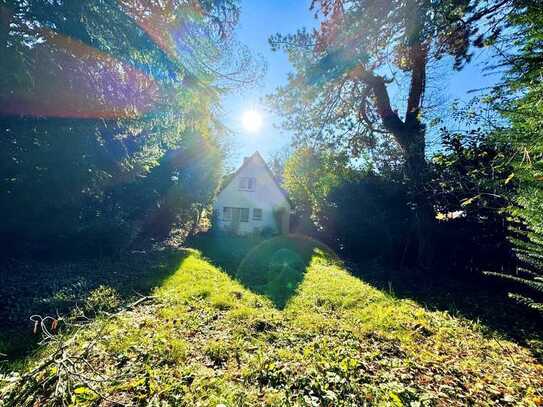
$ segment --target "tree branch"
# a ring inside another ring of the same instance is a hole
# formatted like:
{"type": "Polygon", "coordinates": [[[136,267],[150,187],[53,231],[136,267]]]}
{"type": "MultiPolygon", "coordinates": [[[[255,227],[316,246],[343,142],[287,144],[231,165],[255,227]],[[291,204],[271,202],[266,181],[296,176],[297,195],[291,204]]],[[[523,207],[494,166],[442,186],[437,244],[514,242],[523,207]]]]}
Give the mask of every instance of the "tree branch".
{"type": "Polygon", "coordinates": [[[420,110],[425,88],[426,76],[427,48],[419,42],[410,47],[410,57],[412,65],[411,80],[406,113],[406,123],[418,115],[420,110]]]}
{"type": "MultiPolygon", "coordinates": [[[[365,70],[362,70],[359,75],[359,79],[368,85],[372,89],[378,113],[383,123],[383,126],[397,138],[403,132],[405,125],[395,111],[393,111],[391,106],[388,91],[386,87],[386,82],[384,78],[373,74],[365,70]]],[[[403,140],[398,139],[398,143],[403,144],[403,140]]]]}

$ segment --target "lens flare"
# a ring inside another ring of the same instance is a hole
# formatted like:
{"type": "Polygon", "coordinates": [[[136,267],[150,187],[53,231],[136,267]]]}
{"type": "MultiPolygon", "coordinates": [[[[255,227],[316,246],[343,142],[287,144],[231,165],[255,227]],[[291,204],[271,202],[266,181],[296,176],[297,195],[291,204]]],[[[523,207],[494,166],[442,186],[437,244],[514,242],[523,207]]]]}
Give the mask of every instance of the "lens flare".
{"type": "Polygon", "coordinates": [[[152,64],[139,66],[137,62],[129,63],[113,50],[99,49],[57,30],[55,26],[19,19],[9,7],[0,6],[0,35],[9,38],[11,27],[21,31],[30,30],[33,37],[40,38],[30,43],[23,38],[18,51],[7,51],[8,58],[4,62],[8,73],[0,83],[0,115],[14,115],[40,117],[79,118],[102,118],[106,119],[132,117],[147,113],[168,104],[175,95],[171,82],[179,78],[183,87],[192,87],[194,75],[189,66],[200,59],[193,54],[209,49],[209,45],[205,42],[208,34],[203,27],[204,11],[199,1],[180,2],[176,0],[149,1],[145,0],[117,0],[119,12],[130,19],[142,32],[142,44],[146,43],[143,37],[147,36],[149,40],[169,58],[166,71],[157,68],[152,64]],[[176,76],[182,59],[184,75],[176,76]],[[19,54],[24,54],[24,58],[20,58],[19,54]]]}
{"type": "Polygon", "coordinates": [[[74,118],[110,118],[129,117],[149,112],[160,98],[160,87],[154,80],[139,70],[79,41],[44,28],[40,33],[44,41],[29,49],[25,69],[29,79],[24,81],[4,83],[0,98],[0,114],[45,117],[74,118]]]}
{"type": "Polygon", "coordinates": [[[169,0],[154,2],[147,0],[118,0],[118,3],[123,12],[130,16],[139,27],[169,56],[174,59],[179,57],[178,48],[182,46],[180,43],[186,35],[191,22],[197,25],[203,14],[199,1],[188,2],[186,4],[169,0]]]}
{"type": "MultiPolygon", "coordinates": [[[[25,72],[14,80],[0,81],[0,114],[44,117],[85,118],[114,118],[131,117],[151,111],[171,95],[171,89],[162,84],[161,75],[149,72],[149,67],[130,64],[109,52],[98,49],[45,25],[35,24],[31,26],[32,34],[40,40],[21,46],[25,56],[24,61],[18,59],[16,53],[12,52],[13,59],[9,61],[11,72],[25,72]]],[[[157,1],[137,0],[118,0],[119,11],[129,17],[148,37],[158,47],[171,59],[174,66],[185,54],[184,40],[190,41],[202,21],[203,11],[199,1],[179,2],[172,0],[157,1]]],[[[8,35],[16,17],[11,9],[1,6],[0,11],[0,33],[8,35]]],[[[25,25],[17,21],[19,27],[25,25]]],[[[176,78],[170,75],[168,79],[176,78]]]]}

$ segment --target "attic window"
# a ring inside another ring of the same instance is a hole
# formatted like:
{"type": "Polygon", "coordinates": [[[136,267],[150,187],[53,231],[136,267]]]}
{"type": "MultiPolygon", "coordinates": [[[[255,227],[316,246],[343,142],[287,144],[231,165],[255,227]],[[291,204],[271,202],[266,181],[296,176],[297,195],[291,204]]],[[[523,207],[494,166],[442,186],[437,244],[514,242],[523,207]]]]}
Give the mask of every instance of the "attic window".
{"type": "Polygon", "coordinates": [[[241,190],[254,191],[255,189],[256,182],[256,178],[252,177],[241,177],[239,181],[239,189],[241,190]]]}

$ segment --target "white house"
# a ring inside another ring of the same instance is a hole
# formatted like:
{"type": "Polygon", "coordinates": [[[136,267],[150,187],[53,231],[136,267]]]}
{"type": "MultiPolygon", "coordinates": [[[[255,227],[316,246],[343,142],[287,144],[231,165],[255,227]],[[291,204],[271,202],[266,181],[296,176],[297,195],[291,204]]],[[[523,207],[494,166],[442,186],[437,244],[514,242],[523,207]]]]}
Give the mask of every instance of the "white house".
{"type": "Polygon", "coordinates": [[[235,234],[243,235],[268,230],[278,233],[289,233],[291,205],[286,194],[279,186],[269,168],[259,153],[255,152],[252,156],[245,158],[243,164],[223,187],[216,199],[214,209],[216,226],[221,230],[228,231],[235,234]]]}

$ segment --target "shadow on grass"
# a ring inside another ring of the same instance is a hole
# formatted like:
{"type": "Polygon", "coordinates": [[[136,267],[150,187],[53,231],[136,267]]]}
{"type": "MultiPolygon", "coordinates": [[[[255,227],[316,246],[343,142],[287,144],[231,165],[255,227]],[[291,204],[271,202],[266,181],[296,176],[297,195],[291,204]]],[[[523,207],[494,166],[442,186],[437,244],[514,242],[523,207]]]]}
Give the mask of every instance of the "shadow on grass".
{"type": "Polygon", "coordinates": [[[201,251],[203,256],[216,266],[221,268],[228,274],[239,281],[246,287],[254,292],[267,296],[278,309],[283,309],[289,300],[295,293],[297,288],[302,281],[316,249],[329,250],[314,239],[298,235],[280,236],[269,239],[253,237],[241,237],[207,233],[196,236],[188,243],[193,247],[201,251]]]}
{"type": "Polygon", "coordinates": [[[83,306],[90,293],[99,286],[108,286],[116,290],[122,303],[129,303],[139,295],[149,294],[153,288],[161,285],[163,281],[176,271],[189,252],[182,250],[160,250],[162,251],[128,253],[120,259],[114,260],[106,258],[64,262],[60,261],[50,262],[11,259],[2,264],[0,276],[0,325],[2,329],[0,333],[0,353],[6,355],[2,359],[12,362],[22,359],[35,348],[40,339],[40,334],[33,334],[33,325],[28,318],[33,314],[53,316],[66,315],[76,306],[83,306]]]}
{"type": "Polygon", "coordinates": [[[455,278],[448,276],[430,278],[426,276],[416,276],[400,272],[392,272],[386,273],[378,264],[350,264],[349,269],[353,275],[381,290],[390,293],[398,298],[412,299],[430,311],[447,311],[452,315],[472,321],[479,324],[490,333],[496,333],[505,338],[530,349],[535,357],[541,362],[543,361],[543,318],[539,314],[524,307],[519,306],[507,297],[507,292],[512,288],[508,284],[495,281],[483,276],[474,276],[470,278],[455,278]]]}
{"type": "MultiPolygon", "coordinates": [[[[432,279],[425,275],[417,276],[400,272],[392,272],[375,263],[351,264],[347,267],[353,275],[382,291],[399,298],[413,299],[428,310],[446,311],[454,316],[466,319],[477,323],[490,334],[497,334],[532,350],[534,356],[541,361],[543,357],[543,322],[540,317],[513,303],[507,298],[507,286],[482,277],[469,279],[447,278],[432,279]]],[[[316,248],[332,253],[316,240],[299,236],[281,236],[269,240],[219,235],[203,234],[197,236],[190,242],[191,246],[201,251],[206,258],[251,290],[269,297],[278,309],[283,309],[302,281],[316,248]]]]}

